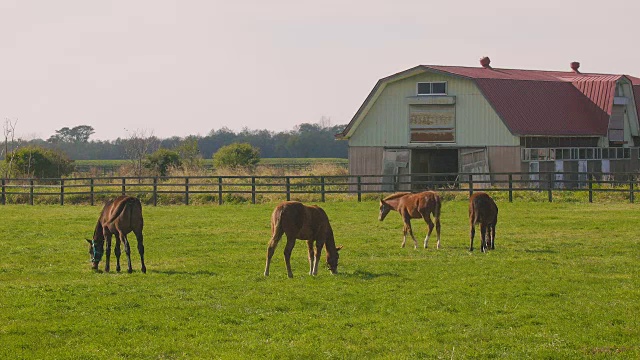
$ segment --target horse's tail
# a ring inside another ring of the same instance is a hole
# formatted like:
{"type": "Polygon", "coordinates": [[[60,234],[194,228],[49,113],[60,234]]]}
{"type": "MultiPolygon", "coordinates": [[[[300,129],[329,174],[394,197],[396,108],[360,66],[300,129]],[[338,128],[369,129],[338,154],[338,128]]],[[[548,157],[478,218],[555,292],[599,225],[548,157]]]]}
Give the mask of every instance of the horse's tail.
{"type": "Polygon", "coordinates": [[[480,202],[477,196],[472,196],[472,198],[470,202],[469,211],[469,215],[470,221],[472,226],[474,226],[479,222],[480,218],[480,212],[479,210],[480,206],[480,202]]]}
{"type": "Polygon", "coordinates": [[[284,231],[282,225],[282,219],[283,207],[278,206],[272,214],[271,223],[272,233],[272,237],[270,241],[270,244],[275,242],[276,243],[281,239],[284,234],[284,231]]]}

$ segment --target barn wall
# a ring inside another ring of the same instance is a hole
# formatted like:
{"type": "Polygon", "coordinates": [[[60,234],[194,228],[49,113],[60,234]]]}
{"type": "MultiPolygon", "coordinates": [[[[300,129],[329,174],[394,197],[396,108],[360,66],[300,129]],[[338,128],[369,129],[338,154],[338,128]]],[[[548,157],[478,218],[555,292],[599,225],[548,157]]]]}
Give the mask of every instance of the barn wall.
{"type": "MultiPolygon", "coordinates": [[[[455,143],[446,143],[446,146],[458,147],[481,146],[519,146],[519,138],[512,135],[479,90],[473,81],[468,79],[436,73],[423,73],[387,84],[383,89],[349,141],[350,147],[369,146],[396,146],[400,147],[409,146],[409,117],[410,103],[416,99],[416,82],[446,81],[447,85],[447,95],[455,98],[455,143]]],[[[432,147],[434,144],[411,144],[410,147],[432,147]]]]}
{"type": "Polygon", "coordinates": [[[383,147],[350,147],[348,152],[349,162],[349,173],[353,175],[361,175],[382,174],[383,160],[383,147]]]}
{"type": "MultiPolygon", "coordinates": [[[[380,147],[349,147],[348,158],[349,156],[349,175],[381,175],[383,172],[383,158],[384,148],[380,147]]],[[[381,191],[382,187],[379,185],[363,185],[360,189],[367,191],[381,191]]],[[[381,178],[361,178],[362,183],[367,183],[378,182],[381,178]]],[[[357,191],[357,185],[350,186],[350,191],[357,191]]],[[[349,182],[355,183],[358,178],[352,178],[349,182]]]]}

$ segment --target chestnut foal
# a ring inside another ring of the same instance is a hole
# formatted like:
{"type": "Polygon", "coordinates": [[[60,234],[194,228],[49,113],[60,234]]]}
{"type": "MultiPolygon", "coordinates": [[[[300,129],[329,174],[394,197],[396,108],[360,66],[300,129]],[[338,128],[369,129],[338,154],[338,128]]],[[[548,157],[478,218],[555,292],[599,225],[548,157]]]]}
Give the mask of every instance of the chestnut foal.
{"type": "Polygon", "coordinates": [[[323,246],[327,249],[326,261],[329,269],[333,274],[337,274],[339,251],[343,246],[336,247],[333,232],[328,217],[322,208],[315,206],[307,206],[295,201],[287,201],[277,205],[272,214],[271,221],[272,237],[268,244],[265,270],[263,275],[268,276],[271,259],[280,239],[286,234],[287,242],[284,251],[285,262],[289,279],[293,277],[290,262],[291,253],[295,245],[296,239],[307,240],[308,254],[310,268],[309,275],[317,275],[320,258],[323,246]]]}
{"type": "Polygon", "coordinates": [[[440,249],[440,233],[441,227],[440,223],[441,203],[440,197],[434,191],[424,191],[426,192],[414,193],[404,192],[400,193],[396,193],[380,200],[380,207],[379,220],[383,221],[387,214],[392,210],[398,211],[402,218],[404,224],[403,229],[403,239],[401,247],[405,247],[407,231],[414,241],[414,249],[418,246],[417,240],[413,234],[410,219],[415,218],[422,218],[428,224],[428,232],[424,241],[424,248],[427,248],[428,241],[434,227],[434,223],[431,219],[431,214],[433,214],[435,222],[435,226],[437,234],[437,248],[440,249]]]}

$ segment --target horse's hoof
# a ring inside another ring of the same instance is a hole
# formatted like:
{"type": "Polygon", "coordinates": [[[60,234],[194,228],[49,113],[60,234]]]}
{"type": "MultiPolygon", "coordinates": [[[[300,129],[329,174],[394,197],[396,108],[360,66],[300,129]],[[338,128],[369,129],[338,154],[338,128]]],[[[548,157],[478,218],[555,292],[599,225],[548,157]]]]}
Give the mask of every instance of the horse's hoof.
{"type": "Polygon", "coordinates": [[[134,271],[132,269],[128,269],[127,271],[128,273],[132,273],[134,271]]]}
{"type": "Polygon", "coordinates": [[[144,267],[141,269],[142,273],[145,273],[146,275],[146,268],[144,267]]]}

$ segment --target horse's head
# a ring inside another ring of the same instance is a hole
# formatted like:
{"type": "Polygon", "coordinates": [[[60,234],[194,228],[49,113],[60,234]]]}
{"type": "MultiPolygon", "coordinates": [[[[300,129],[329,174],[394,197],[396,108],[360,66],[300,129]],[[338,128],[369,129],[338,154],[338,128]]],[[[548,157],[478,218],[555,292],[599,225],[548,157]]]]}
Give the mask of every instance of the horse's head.
{"type": "Polygon", "coordinates": [[[333,275],[337,274],[338,272],[337,267],[338,269],[339,251],[342,247],[343,246],[338,246],[340,247],[337,247],[335,252],[331,253],[332,252],[327,251],[327,265],[328,271],[329,269],[333,275]]]}
{"type": "Polygon", "coordinates": [[[89,244],[89,252],[92,265],[92,269],[97,270],[99,262],[100,262],[104,252],[104,240],[93,240],[85,239],[89,244]]]}
{"type": "Polygon", "coordinates": [[[387,215],[392,209],[392,207],[382,199],[380,201],[380,206],[379,221],[383,221],[384,219],[387,215]]]}

